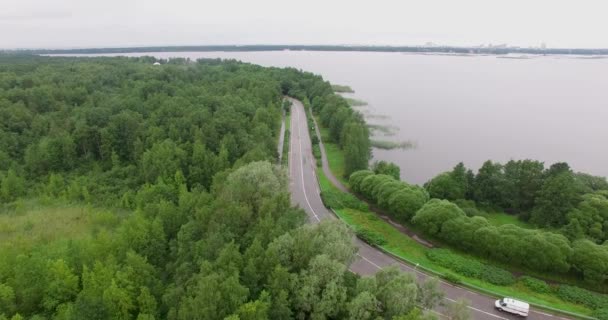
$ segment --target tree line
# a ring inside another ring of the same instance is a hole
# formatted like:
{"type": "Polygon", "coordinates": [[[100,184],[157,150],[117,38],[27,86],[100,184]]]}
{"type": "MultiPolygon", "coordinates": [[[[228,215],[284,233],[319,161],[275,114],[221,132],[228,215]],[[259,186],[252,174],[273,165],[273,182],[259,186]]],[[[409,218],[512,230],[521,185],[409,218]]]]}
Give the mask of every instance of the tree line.
{"type": "MultiPolygon", "coordinates": [[[[327,221],[317,226],[304,225],[305,212],[291,206],[285,170],[270,164],[276,161],[276,138],[279,128],[283,94],[313,100],[317,97],[331,98],[331,86],[318,76],[292,69],[264,68],[234,61],[172,59],[154,67],[154,58],[58,58],[0,55],[0,214],[17,215],[27,203],[78,204],[109,208],[85,237],[36,242],[26,247],[18,243],[0,243],[0,319],[331,319],[423,319],[432,317],[422,310],[436,305],[442,299],[435,280],[417,285],[413,276],[390,267],[370,277],[359,277],[347,270],[356,253],[351,232],[342,224],[327,221]]],[[[320,113],[325,106],[316,104],[320,113]]],[[[360,125],[354,119],[350,127],[360,125]]]]}
{"type": "MultiPolygon", "coordinates": [[[[307,96],[305,100],[305,105],[310,106],[313,112],[319,116],[320,121],[323,126],[329,129],[330,137],[330,141],[335,142],[344,152],[344,174],[347,178],[352,172],[368,168],[371,151],[370,133],[362,114],[352,109],[346,100],[342,97],[334,93],[332,88],[325,87],[322,91],[317,92],[307,96]]],[[[313,144],[317,134],[312,134],[313,144]]]]}
{"type": "Polygon", "coordinates": [[[582,173],[575,173],[567,163],[556,163],[545,169],[542,162],[531,160],[512,160],[504,165],[487,160],[475,175],[460,162],[451,172],[443,173],[435,177],[424,185],[433,198],[445,199],[459,202],[464,208],[491,208],[518,215],[520,219],[528,221],[541,227],[560,228],[563,234],[572,240],[587,238],[599,244],[608,240],[608,183],[606,178],[582,173]],[[469,204],[464,200],[470,200],[469,204]]]}
{"type": "MultiPolygon", "coordinates": [[[[427,234],[468,252],[473,252],[479,255],[510,264],[523,266],[540,272],[571,273],[579,274],[587,283],[596,288],[604,288],[608,279],[608,243],[599,245],[588,239],[583,238],[572,241],[563,234],[539,229],[527,229],[510,224],[498,226],[491,225],[483,216],[468,215],[457,203],[437,197],[437,182],[445,179],[446,174],[440,175],[427,184],[425,189],[402,182],[389,175],[362,169],[352,174],[349,181],[351,189],[384,209],[397,221],[414,224],[427,234]]],[[[498,190],[490,187],[492,179],[487,179],[482,167],[479,174],[481,178],[474,177],[479,184],[473,191],[485,196],[497,194],[489,191],[498,190]]],[[[598,206],[597,201],[601,195],[593,194],[579,207],[584,208],[598,206]]],[[[463,195],[468,191],[456,188],[443,190],[463,195]]],[[[548,170],[559,178],[565,171],[555,173],[556,168],[548,170]]],[[[463,166],[458,165],[453,172],[463,172],[463,166]]]]}

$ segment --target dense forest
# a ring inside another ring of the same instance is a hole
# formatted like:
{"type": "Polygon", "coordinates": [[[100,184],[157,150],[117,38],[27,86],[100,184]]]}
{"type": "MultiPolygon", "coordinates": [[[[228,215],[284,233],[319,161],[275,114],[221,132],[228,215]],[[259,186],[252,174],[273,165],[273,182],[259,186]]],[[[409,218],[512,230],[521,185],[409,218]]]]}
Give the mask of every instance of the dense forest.
{"type": "Polygon", "coordinates": [[[421,187],[413,186],[398,180],[399,170],[387,164],[373,171],[367,170],[357,171],[350,176],[350,188],[387,211],[395,219],[403,223],[411,223],[428,235],[461,250],[516,266],[522,266],[541,273],[572,274],[584,279],[588,287],[605,292],[608,284],[608,184],[605,178],[575,172],[565,163],[556,163],[545,169],[543,162],[529,160],[511,161],[504,165],[489,161],[485,162],[476,174],[460,163],[451,171],[440,174],[421,187]],[[492,225],[485,217],[487,211],[503,211],[517,216],[537,228],[526,228],[512,224],[492,225]]]}
{"type": "MultiPolygon", "coordinates": [[[[348,143],[370,145],[363,120],[333,95],[330,85],[318,76],[293,69],[264,68],[234,61],[172,59],[153,66],[154,58],[58,58],[0,55],[0,319],[411,319],[430,318],[422,309],[434,307],[441,299],[436,280],[417,285],[413,276],[390,267],[370,277],[360,277],[347,270],[356,253],[350,230],[339,222],[323,222],[317,226],[305,225],[306,213],[291,206],[285,169],[275,165],[283,95],[290,95],[312,104],[327,122],[328,115],[339,111],[342,129],[333,128],[333,135],[347,148],[348,143]],[[50,238],[36,238],[37,232],[63,232],[50,238]],[[76,235],[75,228],[84,225],[84,231],[76,235]]],[[[350,171],[366,168],[369,152],[368,147],[347,152],[350,171]]]]}

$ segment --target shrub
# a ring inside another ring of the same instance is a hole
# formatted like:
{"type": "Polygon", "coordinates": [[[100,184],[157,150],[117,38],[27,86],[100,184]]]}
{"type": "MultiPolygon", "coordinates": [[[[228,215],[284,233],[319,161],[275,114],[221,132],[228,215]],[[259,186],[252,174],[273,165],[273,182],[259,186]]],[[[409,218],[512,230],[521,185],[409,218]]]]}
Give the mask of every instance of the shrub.
{"type": "Polygon", "coordinates": [[[487,215],[486,211],[481,210],[476,206],[475,202],[471,200],[459,199],[454,201],[454,202],[457,206],[463,210],[468,217],[481,216],[486,217],[487,215]]]}
{"type": "Polygon", "coordinates": [[[360,185],[363,180],[364,179],[369,176],[374,174],[372,171],[368,170],[362,170],[352,173],[349,179],[349,184],[353,191],[359,193],[360,191],[360,185]]]}
{"type": "Polygon", "coordinates": [[[328,208],[332,208],[337,210],[345,208],[349,208],[365,212],[369,211],[367,204],[366,204],[354,196],[354,195],[336,190],[331,190],[327,191],[321,191],[321,198],[324,204],[328,208]]]}
{"type": "Polygon", "coordinates": [[[337,192],[336,192],[332,190],[330,191],[321,191],[320,195],[323,203],[327,208],[332,208],[337,210],[339,209],[343,209],[344,207],[343,205],[339,199],[337,192]]]}
{"type": "Polygon", "coordinates": [[[481,279],[490,283],[497,285],[503,286],[507,286],[515,283],[515,279],[511,273],[503,269],[494,266],[484,265],[482,271],[481,279]]]}
{"type": "Polygon", "coordinates": [[[321,159],[322,155],[321,154],[320,148],[318,144],[314,144],[312,148],[313,155],[317,160],[321,159]]]}
{"type": "Polygon", "coordinates": [[[551,287],[544,281],[532,277],[526,276],[524,276],[518,279],[525,286],[531,290],[535,292],[542,293],[550,293],[551,291],[551,287]]]}
{"type": "Polygon", "coordinates": [[[596,309],[608,306],[608,296],[597,293],[592,292],[588,290],[572,286],[566,285],[562,285],[558,287],[557,293],[560,298],[565,301],[584,305],[592,309],[596,309]]]}
{"type": "Polygon", "coordinates": [[[415,215],[412,219],[413,223],[418,226],[428,234],[433,235],[440,233],[442,224],[451,219],[467,215],[456,205],[446,200],[432,199],[425,204],[415,215]]]}
{"type": "Polygon", "coordinates": [[[598,309],[593,312],[592,316],[600,320],[608,320],[608,307],[605,308],[599,309],[598,309]]]}
{"type": "Polygon", "coordinates": [[[435,249],[427,251],[426,255],[430,260],[444,267],[448,268],[461,275],[480,279],[493,284],[505,286],[513,284],[515,280],[511,273],[500,268],[484,264],[478,261],[467,259],[452,252],[446,249],[435,249]]]}
{"type": "Polygon", "coordinates": [[[381,246],[387,243],[387,242],[383,235],[379,233],[363,228],[360,228],[356,230],[356,232],[357,236],[362,240],[372,245],[377,246],[381,246]]]}
{"type": "Polygon", "coordinates": [[[434,262],[442,266],[450,269],[454,271],[459,274],[469,277],[480,278],[482,273],[481,264],[471,261],[471,263],[466,263],[465,259],[462,258],[452,253],[446,249],[435,249],[429,250],[426,254],[429,259],[434,262]]]}
{"type": "Polygon", "coordinates": [[[458,284],[462,283],[461,279],[457,276],[451,273],[446,273],[442,275],[442,278],[449,282],[456,284],[458,284]]]}
{"type": "Polygon", "coordinates": [[[393,193],[388,199],[388,203],[390,210],[392,216],[399,221],[408,223],[418,210],[420,210],[429,199],[428,193],[423,189],[417,186],[406,185],[399,190],[393,193]]]}

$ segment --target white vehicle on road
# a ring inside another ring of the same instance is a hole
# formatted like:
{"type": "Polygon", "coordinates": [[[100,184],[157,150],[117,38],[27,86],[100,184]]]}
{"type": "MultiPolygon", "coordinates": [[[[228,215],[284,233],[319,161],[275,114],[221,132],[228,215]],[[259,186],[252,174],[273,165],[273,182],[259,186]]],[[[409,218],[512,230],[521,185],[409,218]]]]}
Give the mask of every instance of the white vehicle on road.
{"type": "Polygon", "coordinates": [[[529,312],[529,305],[528,303],[511,298],[505,298],[498,300],[496,300],[495,304],[495,308],[501,311],[508,312],[520,316],[527,317],[529,312]]]}

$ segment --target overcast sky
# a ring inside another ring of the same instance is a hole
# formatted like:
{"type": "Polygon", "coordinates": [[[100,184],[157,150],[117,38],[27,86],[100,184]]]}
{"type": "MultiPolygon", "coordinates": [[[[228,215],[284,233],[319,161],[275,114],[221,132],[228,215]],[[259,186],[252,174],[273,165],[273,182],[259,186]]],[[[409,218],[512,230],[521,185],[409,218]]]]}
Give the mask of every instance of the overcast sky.
{"type": "Polygon", "coordinates": [[[506,44],[521,46],[538,46],[544,41],[548,47],[579,47],[608,48],[608,0],[363,0],[223,0],[217,1],[197,0],[0,0],[0,48],[45,48],[168,45],[247,44],[356,44],[419,45],[428,42],[450,45],[506,44]]]}

